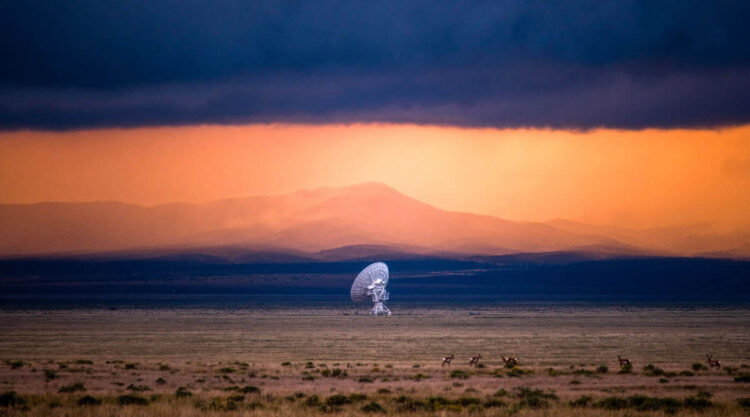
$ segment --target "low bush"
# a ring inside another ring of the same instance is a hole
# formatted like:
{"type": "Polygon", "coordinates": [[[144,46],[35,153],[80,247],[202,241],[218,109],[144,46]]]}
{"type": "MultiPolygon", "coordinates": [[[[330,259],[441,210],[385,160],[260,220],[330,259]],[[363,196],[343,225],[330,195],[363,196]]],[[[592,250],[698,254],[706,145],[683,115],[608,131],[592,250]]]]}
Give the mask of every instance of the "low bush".
{"type": "Polygon", "coordinates": [[[20,360],[13,360],[15,361],[6,360],[5,363],[11,367],[11,369],[16,369],[20,368],[24,366],[24,362],[20,360]]]}
{"type": "Polygon", "coordinates": [[[184,398],[191,397],[193,394],[185,387],[180,386],[176,391],[174,395],[178,398],[184,398]]]}
{"type": "Polygon", "coordinates": [[[378,403],[374,401],[371,401],[371,402],[361,407],[361,411],[365,412],[366,413],[385,413],[386,410],[378,403]]]}
{"type": "Polygon", "coordinates": [[[349,395],[349,400],[352,402],[359,402],[363,401],[367,399],[367,395],[360,393],[353,393],[349,395]]]}
{"type": "Polygon", "coordinates": [[[287,361],[286,362],[282,362],[281,365],[281,366],[286,367],[286,366],[290,366],[292,365],[291,362],[287,361]]]}
{"type": "Polygon", "coordinates": [[[649,376],[661,376],[665,373],[662,369],[655,366],[651,364],[649,364],[643,368],[644,375],[649,376]]]}
{"type": "Polygon", "coordinates": [[[131,384],[126,387],[126,389],[135,392],[142,392],[151,391],[151,388],[145,385],[137,385],[131,384]]]}
{"type": "Polygon", "coordinates": [[[734,382],[743,382],[745,383],[750,382],[750,374],[745,374],[737,376],[734,378],[734,382]]]}
{"type": "Polygon", "coordinates": [[[462,370],[454,370],[449,374],[450,378],[459,379],[468,379],[470,375],[466,372],[462,370]]]}
{"type": "Polygon", "coordinates": [[[159,385],[163,385],[167,383],[167,381],[163,378],[159,377],[161,378],[156,378],[158,379],[154,382],[159,385]]]}
{"type": "Polygon", "coordinates": [[[421,381],[421,380],[430,378],[430,376],[421,373],[417,373],[411,377],[412,380],[417,381],[421,381]]]}
{"type": "Polygon", "coordinates": [[[158,369],[161,371],[168,371],[172,369],[167,365],[165,364],[160,364],[158,369]]]}
{"type": "Polygon", "coordinates": [[[621,368],[618,372],[618,374],[631,374],[632,372],[632,365],[629,363],[626,364],[621,367],[621,368]]]}
{"type": "Polygon", "coordinates": [[[117,397],[117,403],[122,406],[125,405],[148,405],[148,400],[145,398],[138,395],[130,394],[125,394],[117,397]]]}
{"type": "Polygon", "coordinates": [[[678,373],[679,376],[690,377],[694,376],[694,373],[690,371],[682,371],[678,373]]]}
{"type": "Polygon", "coordinates": [[[363,383],[370,383],[374,382],[374,379],[370,377],[366,376],[360,376],[358,380],[358,382],[363,383]]]}
{"type": "Polygon", "coordinates": [[[258,387],[250,385],[246,385],[246,386],[239,389],[239,393],[240,392],[247,394],[252,393],[258,393],[258,395],[261,391],[258,387]]]}
{"type": "Polygon", "coordinates": [[[60,393],[71,393],[79,391],[86,391],[86,389],[83,383],[78,382],[60,387],[58,391],[60,393]]]}
{"type": "Polygon", "coordinates": [[[47,381],[55,379],[57,376],[55,372],[47,369],[42,372],[44,372],[45,378],[47,381]]]}
{"type": "Polygon", "coordinates": [[[558,398],[556,394],[551,391],[547,392],[537,389],[522,386],[515,388],[517,397],[520,398],[519,407],[523,408],[526,407],[536,409],[545,408],[549,406],[549,400],[557,400],[558,398]]]}
{"type": "Polygon", "coordinates": [[[27,403],[25,398],[21,396],[14,391],[8,391],[0,394],[0,407],[25,408],[27,403]]]}
{"type": "Polygon", "coordinates": [[[390,389],[386,388],[379,388],[377,391],[378,394],[390,394],[392,393],[390,389]]]}
{"type": "Polygon", "coordinates": [[[80,406],[94,406],[101,405],[102,401],[99,399],[89,395],[86,395],[78,400],[77,403],[80,406]]]}
{"type": "Polygon", "coordinates": [[[79,359],[75,361],[75,364],[82,365],[93,365],[93,361],[85,359],[79,359]]]}
{"type": "Polygon", "coordinates": [[[496,399],[490,399],[486,401],[485,400],[484,407],[487,408],[498,408],[505,407],[506,403],[500,400],[496,399]]]}
{"type": "Polygon", "coordinates": [[[351,402],[350,398],[344,395],[340,394],[335,394],[333,395],[328,397],[325,401],[325,405],[330,406],[341,406],[346,404],[350,404],[351,402]]]}
{"type": "Polygon", "coordinates": [[[750,408],[750,397],[744,397],[742,398],[738,398],[737,401],[739,406],[743,408],[750,408]]]}
{"type": "Polygon", "coordinates": [[[218,372],[223,373],[235,373],[236,371],[236,369],[232,367],[224,367],[218,370],[220,371],[218,372]]]}
{"type": "Polygon", "coordinates": [[[697,372],[703,370],[707,370],[707,367],[702,363],[700,362],[696,362],[692,364],[691,367],[692,370],[697,372]]]}
{"type": "Polygon", "coordinates": [[[585,407],[589,406],[590,405],[592,401],[592,397],[587,395],[585,395],[573,400],[569,401],[569,406],[574,408],[585,407]]]}
{"type": "Polygon", "coordinates": [[[609,370],[609,368],[605,365],[601,365],[596,368],[596,372],[600,374],[607,374],[609,370]]]}
{"type": "Polygon", "coordinates": [[[128,363],[124,366],[126,370],[132,370],[137,369],[137,364],[135,363],[128,363]]]}

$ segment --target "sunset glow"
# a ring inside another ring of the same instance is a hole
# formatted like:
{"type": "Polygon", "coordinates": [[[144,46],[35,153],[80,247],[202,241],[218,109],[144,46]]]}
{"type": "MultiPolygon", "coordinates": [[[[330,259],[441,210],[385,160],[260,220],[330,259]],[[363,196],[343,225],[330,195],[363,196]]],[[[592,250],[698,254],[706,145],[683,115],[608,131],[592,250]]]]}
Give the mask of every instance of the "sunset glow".
{"type": "Polygon", "coordinates": [[[612,224],[638,228],[707,222],[721,228],[747,228],[750,209],[750,126],[712,130],[646,130],[630,131],[603,129],[583,132],[539,129],[473,129],[414,125],[356,124],[352,125],[269,125],[176,127],[92,130],[60,132],[21,131],[0,133],[0,203],[30,203],[44,201],[88,201],[113,200],[148,205],[172,202],[201,202],[240,196],[272,194],[319,187],[348,185],[365,182],[382,182],[408,195],[443,209],[488,214],[512,220],[541,221],[562,218],[597,224],[612,224]]]}

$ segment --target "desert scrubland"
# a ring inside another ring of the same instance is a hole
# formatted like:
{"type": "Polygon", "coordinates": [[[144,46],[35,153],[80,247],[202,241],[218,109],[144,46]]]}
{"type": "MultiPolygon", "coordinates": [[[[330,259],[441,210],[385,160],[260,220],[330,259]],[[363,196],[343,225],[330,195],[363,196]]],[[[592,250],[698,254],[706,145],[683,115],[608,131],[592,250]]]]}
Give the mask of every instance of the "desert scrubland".
{"type": "Polygon", "coordinates": [[[0,341],[0,414],[9,415],[93,416],[98,415],[243,415],[266,416],[311,415],[515,415],[666,415],[737,416],[750,414],[750,316],[745,308],[527,307],[498,308],[457,308],[403,309],[387,319],[356,315],[354,309],[279,309],[257,310],[180,309],[8,310],[0,312],[0,324],[4,331],[0,341]],[[623,372],[618,364],[617,354],[632,359],[633,367],[623,372]],[[705,357],[709,353],[722,361],[722,368],[709,368],[705,357]],[[518,356],[518,366],[505,366],[502,356],[518,356]],[[482,354],[478,367],[468,366],[468,356],[482,354]],[[440,357],[454,353],[453,364],[441,366],[440,357]]]}

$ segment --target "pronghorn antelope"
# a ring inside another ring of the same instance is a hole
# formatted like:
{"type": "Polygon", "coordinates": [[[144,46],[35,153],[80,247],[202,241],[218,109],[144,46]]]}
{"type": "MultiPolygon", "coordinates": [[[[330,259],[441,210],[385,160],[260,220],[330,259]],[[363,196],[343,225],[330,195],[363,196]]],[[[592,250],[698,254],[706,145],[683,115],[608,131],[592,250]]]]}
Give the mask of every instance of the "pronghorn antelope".
{"type": "Polygon", "coordinates": [[[707,357],[707,361],[709,365],[710,368],[715,368],[713,367],[720,368],[721,368],[721,364],[720,360],[712,359],[712,355],[706,355],[707,357]]]}
{"type": "Polygon", "coordinates": [[[450,354],[450,356],[443,357],[441,366],[443,366],[446,364],[450,365],[453,358],[454,358],[454,354],[450,354]]]}
{"type": "Polygon", "coordinates": [[[510,366],[514,366],[518,365],[518,362],[516,357],[506,357],[501,355],[502,360],[504,361],[506,365],[510,366]]]}
{"type": "Polygon", "coordinates": [[[630,359],[624,358],[623,359],[620,355],[616,356],[618,357],[619,364],[621,368],[625,366],[626,365],[632,365],[630,359]]]}
{"type": "Polygon", "coordinates": [[[469,358],[469,365],[472,366],[472,365],[476,366],[481,358],[482,358],[481,354],[476,355],[478,356],[473,356],[469,358]]]}

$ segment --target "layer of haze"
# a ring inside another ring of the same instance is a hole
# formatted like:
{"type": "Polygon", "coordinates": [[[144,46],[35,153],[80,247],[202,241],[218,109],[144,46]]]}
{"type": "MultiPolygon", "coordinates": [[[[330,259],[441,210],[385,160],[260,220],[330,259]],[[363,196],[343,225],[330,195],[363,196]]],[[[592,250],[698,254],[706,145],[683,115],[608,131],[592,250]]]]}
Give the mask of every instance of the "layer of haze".
{"type": "Polygon", "coordinates": [[[559,218],[597,224],[611,224],[637,228],[708,222],[725,229],[748,228],[750,219],[750,126],[716,130],[572,131],[471,129],[404,125],[247,125],[116,129],[58,132],[25,131],[0,133],[0,203],[112,200],[149,205],[176,201],[197,202],[239,196],[280,193],[302,189],[381,181],[410,196],[444,209],[493,215],[510,220],[542,221],[559,218]]]}

